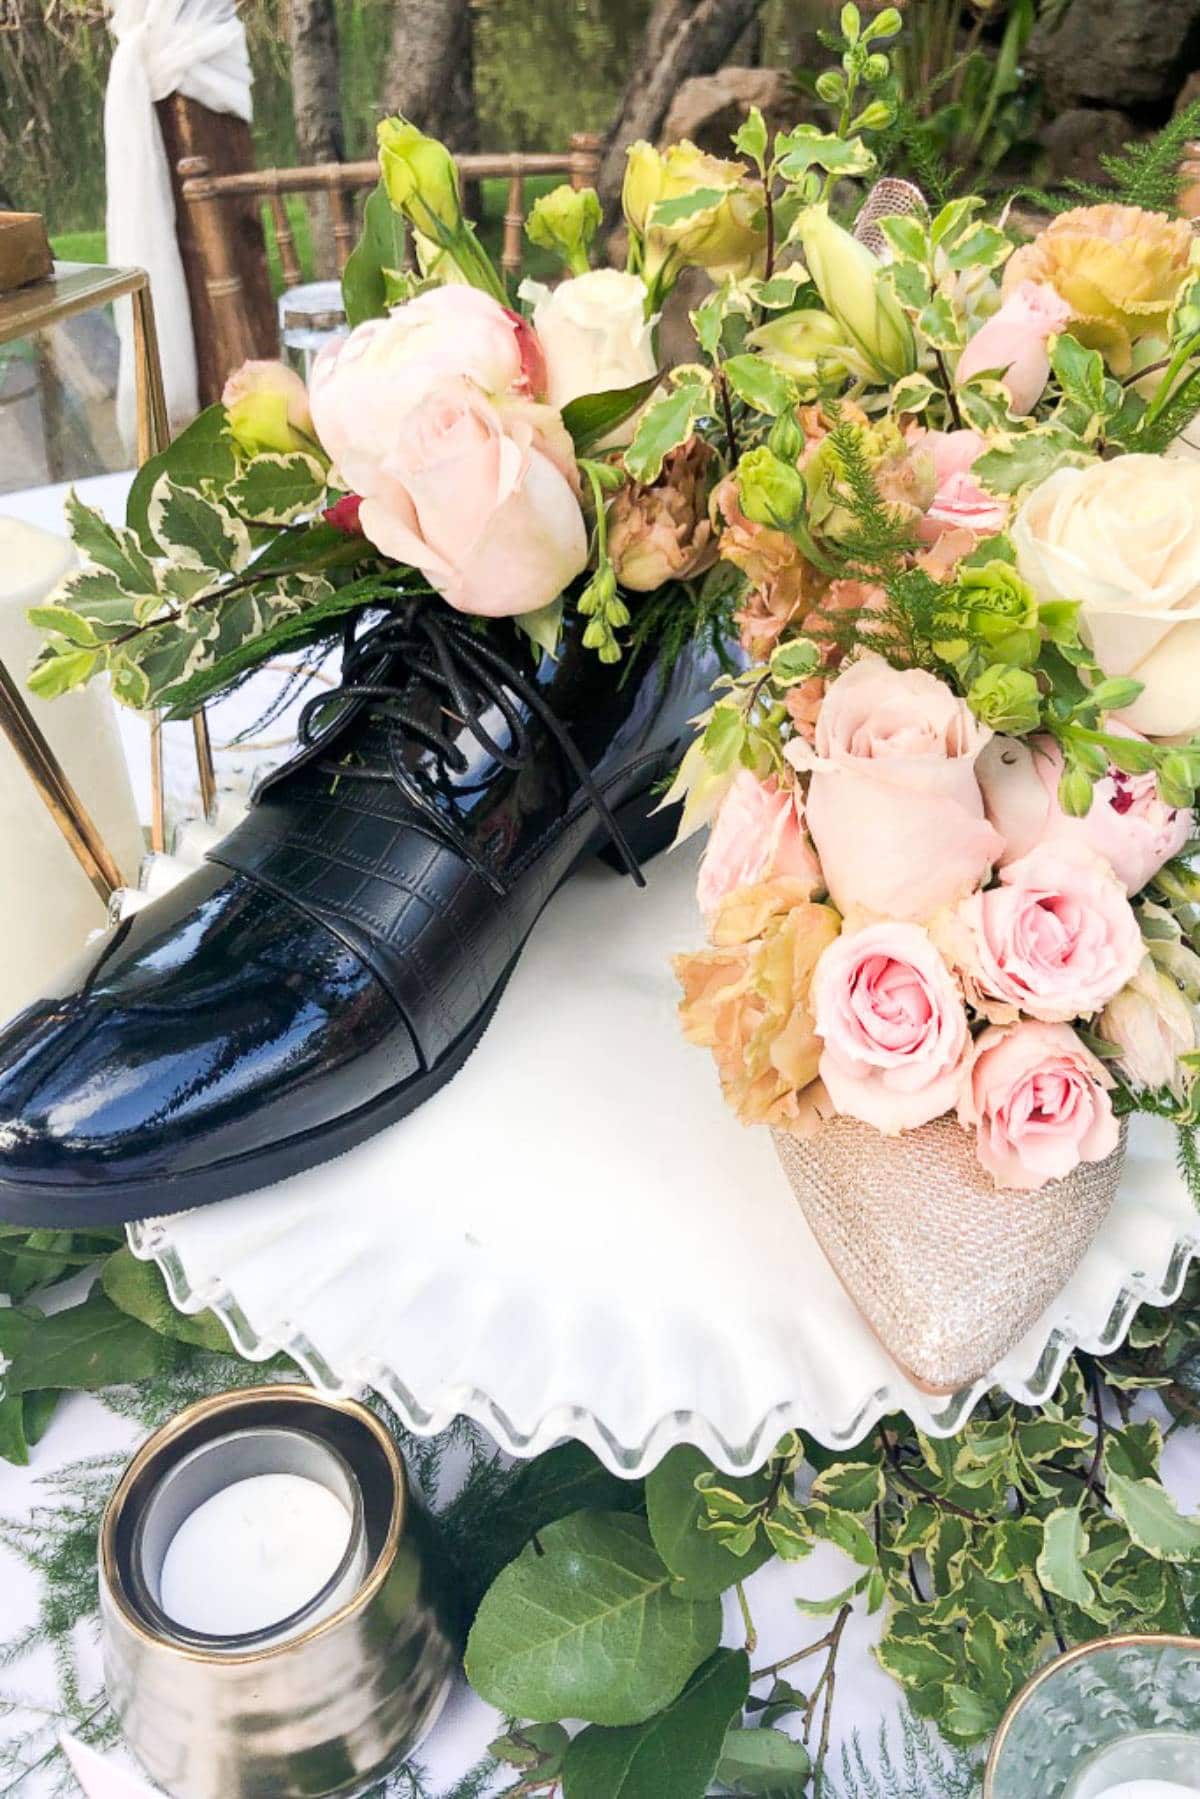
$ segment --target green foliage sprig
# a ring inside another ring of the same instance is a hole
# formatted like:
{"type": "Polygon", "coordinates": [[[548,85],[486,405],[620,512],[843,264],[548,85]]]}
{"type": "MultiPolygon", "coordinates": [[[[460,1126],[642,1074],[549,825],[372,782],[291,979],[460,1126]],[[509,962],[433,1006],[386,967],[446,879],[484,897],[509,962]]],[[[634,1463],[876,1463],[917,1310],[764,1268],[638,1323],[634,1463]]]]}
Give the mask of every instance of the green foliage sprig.
{"type": "Polygon", "coordinates": [[[1147,141],[1128,143],[1121,152],[1101,154],[1100,161],[1108,180],[1103,185],[1070,179],[1065,182],[1066,198],[1055,195],[1039,195],[1055,212],[1081,204],[1114,202],[1172,214],[1179,213],[1180,163],[1189,143],[1200,135],[1200,100],[1194,100],[1147,141]]]}

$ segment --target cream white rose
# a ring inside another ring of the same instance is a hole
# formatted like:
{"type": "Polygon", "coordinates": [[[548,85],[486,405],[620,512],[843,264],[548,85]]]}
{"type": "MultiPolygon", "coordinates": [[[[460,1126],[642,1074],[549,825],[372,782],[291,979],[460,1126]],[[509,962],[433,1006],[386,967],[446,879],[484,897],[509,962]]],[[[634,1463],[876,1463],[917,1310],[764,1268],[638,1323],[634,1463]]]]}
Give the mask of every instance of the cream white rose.
{"type": "Polygon", "coordinates": [[[1108,676],[1130,676],[1142,682],[1145,690],[1122,715],[1131,727],[1153,738],[1187,734],[1200,727],[1200,462],[1136,453],[1082,469],[1061,469],[1049,477],[1022,504],[1012,530],[1019,569],[1041,600],[1064,599],[1082,601],[1081,628],[1100,665],[1108,676]]]}
{"type": "MultiPolygon", "coordinates": [[[[579,396],[632,387],[654,374],[653,322],[645,317],[646,288],[639,276],[612,269],[599,269],[564,281],[553,290],[527,283],[522,293],[536,298],[533,323],[546,357],[551,404],[560,410],[579,396]]],[[[614,430],[597,448],[622,447],[632,441],[637,421],[633,417],[614,430]]]]}

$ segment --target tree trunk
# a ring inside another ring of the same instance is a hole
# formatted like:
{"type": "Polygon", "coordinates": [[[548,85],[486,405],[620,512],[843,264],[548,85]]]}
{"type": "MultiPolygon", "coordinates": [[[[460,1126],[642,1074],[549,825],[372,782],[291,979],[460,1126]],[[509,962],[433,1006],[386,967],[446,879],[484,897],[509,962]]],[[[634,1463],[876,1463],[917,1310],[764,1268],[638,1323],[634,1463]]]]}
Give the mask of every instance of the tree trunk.
{"type": "MultiPolygon", "coordinates": [[[[385,108],[399,113],[457,153],[472,153],[480,149],[474,85],[473,24],[471,0],[395,0],[394,26],[384,93],[385,108]]],[[[469,191],[465,196],[468,212],[477,211],[477,199],[469,191]]]]}
{"type": "Polygon", "coordinates": [[[655,141],[680,83],[692,77],[715,72],[726,61],[736,42],[755,22],[764,0],[655,0],[616,118],[607,136],[599,183],[608,228],[618,219],[628,145],[640,139],[655,141]]]}
{"type": "MultiPolygon", "coordinates": [[[[307,164],[343,161],[345,152],[340,93],[340,57],[335,0],[289,0],[289,24],[292,65],[293,111],[300,163],[307,164]]],[[[334,277],[337,272],[331,213],[326,195],[314,194],[310,209],[315,268],[322,278],[334,277]]]]}

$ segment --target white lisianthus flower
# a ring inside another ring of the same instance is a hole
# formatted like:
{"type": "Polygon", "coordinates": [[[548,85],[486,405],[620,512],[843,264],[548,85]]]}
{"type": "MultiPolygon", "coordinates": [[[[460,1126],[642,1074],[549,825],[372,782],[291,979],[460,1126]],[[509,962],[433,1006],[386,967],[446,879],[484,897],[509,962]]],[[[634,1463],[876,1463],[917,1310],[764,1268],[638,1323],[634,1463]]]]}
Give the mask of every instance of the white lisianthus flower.
{"type": "MultiPolygon", "coordinates": [[[[639,276],[613,269],[599,269],[566,280],[552,290],[533,282],[524,283],[522,295],[535,301],[533,324],[546,358],[550,403],[559,410],[580,396],[628,388],[646,380],[657,369],[653,343],[654,320],[645,317],[646,288],[639,276]]],[[[636,415],[615,429],[596,448],[623,447],[632,441],[636,426],[636,415]]]]}
{"type": "Polygon", "coordinates": [[[1081,600],[1081,628],[1103,670],[1110,677],[1133,677],[1145,689],[1121,715],[1133,729],[1154,738],[1189,734],[1200,727],[1200,462],[1135,453],[1085,468],[1061,468],[1036,488],[1022,504],[1012,530],[1019,570],[1041,600],[1081,600]]]}

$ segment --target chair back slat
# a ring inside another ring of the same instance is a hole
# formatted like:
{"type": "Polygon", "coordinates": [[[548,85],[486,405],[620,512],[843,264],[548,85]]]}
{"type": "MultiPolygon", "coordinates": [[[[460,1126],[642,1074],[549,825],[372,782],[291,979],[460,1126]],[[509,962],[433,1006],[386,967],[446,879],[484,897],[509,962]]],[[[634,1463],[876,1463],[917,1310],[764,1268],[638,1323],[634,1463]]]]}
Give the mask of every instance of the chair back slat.
{"type": "Polygon", "coordinates": [[[300,284],[302,272],[290,219],[282,192],[276,187],[269,195],[269,203],[283,278],[284,286],[289,288],[300,284]]]}
{"type": "MultiPolygon", "coordinates": [[[[304,280],[287,199],[291,195],[326,195],[338,269],[343,270],[357,240],[360,218],[359,198],[374,188],[380,175],[375,160],[214,174],[206,159],[194,156],[179,163],[182,198],[187,207],[203,262],[215,343],[210,347],[214,363],[227,374],[254,352],[241,276],[222,223],[224,207],[253,200],[265,206],[275,235],[283,281],[290,288],[304,280]]],[[[465,182],[498,177],[508,181],[502,232],[502,268],[511,277],[519,276],[522,264],[526,182],[533,176],[561,174],[577,189],[594,184],[599,170],[601,140],[593,134],[575,134],[566,153],[465,154],[455,159],[465,182]]],[[[405,266],[412,266],[412,244],[406,233],[405,266]]]]}

